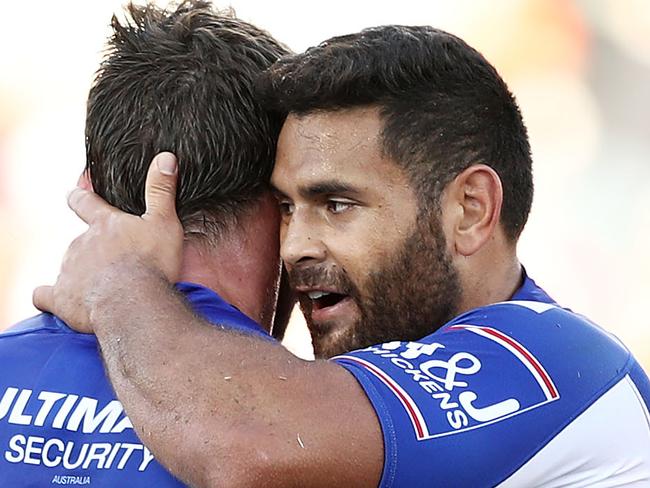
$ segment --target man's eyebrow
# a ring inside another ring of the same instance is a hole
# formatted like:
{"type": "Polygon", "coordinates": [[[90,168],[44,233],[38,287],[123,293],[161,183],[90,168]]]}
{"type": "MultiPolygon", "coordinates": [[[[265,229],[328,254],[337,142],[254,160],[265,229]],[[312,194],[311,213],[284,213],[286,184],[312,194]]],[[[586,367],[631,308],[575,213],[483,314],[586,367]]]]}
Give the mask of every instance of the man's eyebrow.
{"type": "MultiPolygon", "coordinates": [[[[345,194],[351,196],[359,194],[360,192],[359,188],[337,180],[325,180],[299,187],[298,192],[302,198],[314,198],[325,195],[338,194],[345,194]]],[[[285,193],[272,184],[271,185],[271,189],[274,195],[278,198],[284,198],[288,196],[285,193]]]]}
{"type": "Polygon", "coordinates": [[[359,193],[359,189],[356,187],[346,183],[336,180],[328,180],[324,181],[321,181],[299,188],[299,193],[305,198],[315,197],[332,194],[344,194],[353,195],[359,193]]]}

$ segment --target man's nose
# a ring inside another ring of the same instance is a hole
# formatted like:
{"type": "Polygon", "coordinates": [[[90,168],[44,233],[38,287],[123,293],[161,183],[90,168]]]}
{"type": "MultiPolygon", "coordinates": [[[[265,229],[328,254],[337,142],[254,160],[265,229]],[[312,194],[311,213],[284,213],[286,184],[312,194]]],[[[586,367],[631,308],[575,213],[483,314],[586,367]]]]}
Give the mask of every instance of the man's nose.
{"type": "Polygon", "coordinates": [[[289,222],[283,225],[281,232],[281,255],[285,263],[290,267],[311,262],[320,262],[324,260],[326,256],[326,248],[320,235],[316,224],[312,222],[307,212],[303,212],[296,209],[289,222]]]}

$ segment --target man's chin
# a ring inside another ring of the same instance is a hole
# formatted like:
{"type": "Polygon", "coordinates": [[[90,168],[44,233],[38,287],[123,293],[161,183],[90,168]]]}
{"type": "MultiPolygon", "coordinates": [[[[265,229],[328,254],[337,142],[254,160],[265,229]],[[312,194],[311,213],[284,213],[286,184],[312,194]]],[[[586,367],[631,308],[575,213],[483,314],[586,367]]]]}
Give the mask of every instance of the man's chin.
{"type": "Polygon", "coordinates": [[[349,298],[326,310],[315,311],[311,306],[305,307],[301,302],[301,308],[311,336],[315,358],[327,358],[347,352],[355,349],[354,340],[361,316],[357,302],[349,298]]]}
{"type": "Polygon", "coordinates": [[[308,319],[307,322],[312,339],[312,343],[314,351],[314,357],[324,359],[348,352],[356,348],[354,342],[354,337],[355,323],[335,323],[331,322],[315,323],[308,319]]]}

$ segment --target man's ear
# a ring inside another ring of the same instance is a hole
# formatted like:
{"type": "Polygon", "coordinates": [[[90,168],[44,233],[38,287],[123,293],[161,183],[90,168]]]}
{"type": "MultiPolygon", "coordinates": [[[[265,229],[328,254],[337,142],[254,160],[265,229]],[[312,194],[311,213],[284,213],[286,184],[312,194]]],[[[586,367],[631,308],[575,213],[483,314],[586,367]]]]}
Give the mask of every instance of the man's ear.
{"type": "Polygon", "coordinates": [[[94,191],[89,171],[88,169],[85,169],[81,174],[78,179],[77,183],[77,187],[81,188],[85,190],[94,192],[94,191]]]}
{"type": "Polygon", "coordinates": [[[489,166],[481,164],[471,166],[459,174],[449,185],[447,189],[447,203],[454,207],[453,238],[456,252],[464,256],[470,256],[480,250],[483,246],[494,234],[499,223],[503,199],[503,190],[501,181],[497,173],[489,166]]]}

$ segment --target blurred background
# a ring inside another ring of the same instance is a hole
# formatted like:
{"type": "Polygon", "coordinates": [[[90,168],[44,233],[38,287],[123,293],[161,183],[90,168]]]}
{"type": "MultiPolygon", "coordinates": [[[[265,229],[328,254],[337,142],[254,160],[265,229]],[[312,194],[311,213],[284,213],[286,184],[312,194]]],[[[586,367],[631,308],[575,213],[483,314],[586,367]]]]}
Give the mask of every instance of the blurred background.
{"type": "MultiPolygon", "coordinates": [[[[650,2],[643,0],[466,0],[425,2],[410,0],[396,2],[333,0],[317,2],[236,0],[216,4],[221,7],[232,6],[239,16],[266,29],[298,52],[328,37],[379,24],[429,24],[457,34],[483,53],[495,65],[519,100],[533,148],[536,191],[532,214],[521,241],[520,255],[529,272],[555,299],[601,324],[628,344],[646,368],[650,368],[650,282],[650,2]]],[[[122,0],[64,1],[37,0],[30,2],[4,2],[0,26],[0,223],[0,329],[35,313],[30,297],[34,286],[54,282],[66,246],[84,228],[65,205],[66,192],[73,188],[85,162],[84,139],[85,99],[102,51],[112,13],[121,11],[122,0]]],[[[297,312],[287,334],[286,345],[303,357],[311,357],[309,337],[297,312]]]]}

